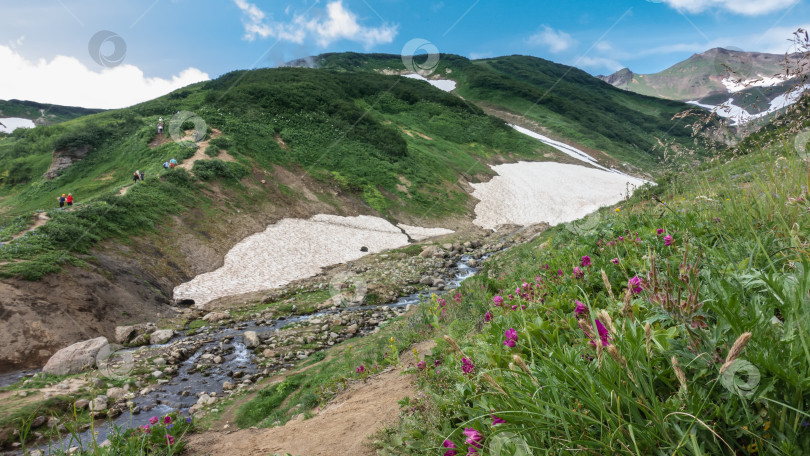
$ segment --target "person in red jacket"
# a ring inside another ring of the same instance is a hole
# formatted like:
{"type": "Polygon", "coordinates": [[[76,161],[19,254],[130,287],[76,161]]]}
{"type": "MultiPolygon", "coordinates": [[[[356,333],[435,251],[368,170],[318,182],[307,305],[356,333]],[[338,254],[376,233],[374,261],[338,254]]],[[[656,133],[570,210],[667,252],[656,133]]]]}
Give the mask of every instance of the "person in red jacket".
{"type": "Polygon", "coordinates": [[[66,202],[68,207],[72,206],[73,204],[73,198],[72,194],[69,193],[66,198],[66,202]]]}

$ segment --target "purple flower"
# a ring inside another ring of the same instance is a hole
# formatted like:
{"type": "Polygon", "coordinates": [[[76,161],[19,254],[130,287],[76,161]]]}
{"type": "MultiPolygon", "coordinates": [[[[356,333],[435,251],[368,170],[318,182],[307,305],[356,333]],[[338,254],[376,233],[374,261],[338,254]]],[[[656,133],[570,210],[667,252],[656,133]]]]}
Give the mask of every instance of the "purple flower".
{"type": "Polygon", "coordinates": [[[361,365],[357,368],[356,369],[356,373],[359,374],[364,373],[365,371],[365,367],[362,365],[361,365]]]}
{"type": "Polygon", "coordinates": [[[426,363],[425,361],[421,361],[417,363],[417,367],[420,371],[421,370],[425,369],[426,365],[426,363]]]}
{"type": "Polygon", "coordinates": [[[448,439],[445,439],[442,445],[446,448],[455,449],[456,447],[456,446],[453,442],[448,439]]]}
{"type": "Polygon", "coordinates": [[[608,331],[605,327],[600,321],[601,320],[597,319],[595,321],[598,333],[601,340],[603,346],[606,347],[610,345],[608,341],[609,337],[608,331]]]}
{"type": "Polygon", "coordinates": [[[478,452],[476,448],[474,447],[470,447],[469,446],[467,455],[477,454],[478,452]]]}
{"type": "Polygon", "coordinates": [[[578,316],[582,315],[587,314],[588,310],[587,306],[586,306],[582,303],[578,301],[575,301],[576,305],[575,311],[575,315],[578,316]]]}
{"type": "Polygon", "coordinates": [[[637,237],[635,241],[638,243],[642,242],[642,239],[641,238],[637,237]]]}
{"type": "Polygon", "coordinates": [[[192,422],[192,418],[190,417],[186,417],[186,422],[190,424],[192,422]]]}
{"type": "Polygon", "coordinates": [[[591,258],[587,255],[586,255],[581,258],[581,264],[583,267],[587,267],[591,265],[591,258]]]}
{"type": "Polygon", "coordinates": [[[498,295],[494,297],[493,300],[496,306],[499,306],[503,304],[504,298],[499,295],[498,295]]]}
{"type": "Polygon", "coordinates": [[[434,361],[434,367],[438,367],[441,363],[441,360],[437,359],[435,360],[434,361]]]}
{"type": "Polygon", "coordinates": [[[619,236],[618,239],[619,241],[623,241],[624,239],[624,237],[623,236],[619,236]]]}
{"type": "Polygon", "coordinates": [[[457,451],[452,449],[450,449],[445,452],[443,456],[455,456],[457,455],[457,451]]]}
{"type": "Polygon", "coordinates": [[[173,445],[175,442],[174,437],[171,437],[173,436],[167,434],[165,437],[167,441],[168,445],[173,445]]]}
{"type": "Polygon", "coordinates": [[[584,273],[578,266],[574,266],[573,269],[573,273],[576,278],[580,278],[584,277],[584,273]]]}
{"type": "Polygon", "coordinates": [[[615,265],[618,265],[620,261],[619,258],[614,258],[609,261],[615,265]]]}
{"type": "Polygon", "coordinates": [[[657,230],[657,235],[660,235],[664,233],[664,229],[660,228],[658,229],[657,230]]]}
{"type": "Polygon", "coordinates": [[[503,419],[493,414],[491,414],[493,421],[492,425],[494,426],[494,425],[506,423],[506,420],[503,419]]]}
{"type": "Polygon", "coordinates": [[[465,428],[465,430],[461,433],[467,436],[465,442],[473,447],[478,448],[482,448],[481,442],[484,438],[482,434],[478,431],[472,428],[465,428]]]}
{"type": "Polygon", "coordinates": [[[485,317],[485,322],[490,322],[492,318],[492,313],[489,311],[488,310],[485,314],[484,319],[485,317]]]}
{"type": "Polygon", "coordinates": [[[159,418],[154,416],[150,418],[149,421],[150,424],[154,425],[158,423],[159,419],[159,418]]]}
{"type": "Polygon", "coordinates": [[[475,367],[472,361],[466,358],[462,358],[462,370],[465,374],[469,374],[475,371],[475,367]]]}
{"type": "Polygon", "coordinates": [[[664,238],[665,242],[665,246],[671,246],[673,242],[673,237],[670,235],[666,235],[664,238]]]}
{"type": "Polygon", "coordinates": [[[634,294],[640,294],[643,288],[643,284],[642,279],[637,276],[635,276],[628,280],[628,286],[634,294]]]}
{"type": "Polygon", "coordinates": [[[170,416],[168,415],[164,417],[163,422],[165,424],[170,424],[171,422],[172,421],[170,416]]]}
{"type": "Polygon", "coordinates": [[[563,271],[560,269],[559,268],[557,272],[558,276],[563,276],[563,271]]]}

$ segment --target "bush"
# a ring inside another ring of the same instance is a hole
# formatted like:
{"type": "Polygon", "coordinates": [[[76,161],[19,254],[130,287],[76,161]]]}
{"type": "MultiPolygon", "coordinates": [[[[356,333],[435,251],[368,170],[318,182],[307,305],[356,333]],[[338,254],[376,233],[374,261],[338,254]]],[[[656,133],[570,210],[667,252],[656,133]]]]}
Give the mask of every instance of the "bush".
{"type": "Polygon", "coordinates": [[[235,162],[225,162],[219,159],[211,160],[199,160],[194,162],[192,170],[195,176],[202,180],[210,180],[216,178],[232,178],[238,180],[248,174],[247,168],[240,164],[235,162]]]}
{"type": "Polygon", "coordinates": [[[213,158],[218,156],[220,152],[220,150],[217,146],[213,145],[209,145],[204,152],[208,156],[213,158]]]}

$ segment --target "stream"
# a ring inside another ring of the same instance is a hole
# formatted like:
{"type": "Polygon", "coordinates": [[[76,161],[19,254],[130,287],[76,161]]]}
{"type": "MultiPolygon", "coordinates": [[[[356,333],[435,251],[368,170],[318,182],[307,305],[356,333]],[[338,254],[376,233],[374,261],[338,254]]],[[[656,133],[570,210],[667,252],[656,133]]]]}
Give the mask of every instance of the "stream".
{"type": "MultiPolygon", "coordinates": [[[[265,378],[274,374],[281,368],[292,368],[296,360],[286,362],[272,370],[260,367],[254,362],[255,355],[245,345],[242,334],[246,331],[255,331],[261,339],[263,334],[272,333],[291,324],[330,315],[338,315],[342,313],[387,308],[403,309],[409,305],[415,305],[431,293],[424,290],[398,299],[391,303],[373,306],[351,306],[321,311],[307,315],[283,317],[269,322],[262,319],[236,323],[234,327],[188,330],[172,340],[171,344],[181,341],[192,343],[190,348],[199,347],[186,360],[177,365],[177,374],[166,378],[165,382],[147,387],[132,399],[134,406],[113,419],[97,420],[94,429],[89,429],[75,436],[67,435],[60,440],[38,446],[47,455],[49,449],[66,449],[76,446],[87,446],[91,441],[93,430],[97,442],[105,441],[112,426],[135,427],[147,424],[150,417],[164,415],[174,410],[184,415],[198,402],[197,392],[216,393],[219,398],[223,392],[223,382],[229,381],[236,383],[250,378],[255,383],[260,377],[265,378]],[[201,372],[196,369],[201,359],[212,358],[215,352],[224,359],[219,364],[213,363],[201,372]]],[[[472,255],[463,255],[451,271],[451,276],[447,277],[444,292],[458,287],[462,281],[474,275],[478,269],[469,265],[472,255]]],[[[7,378],[0,378],[4,383],[19,379],[24,373],[17,373],[7,378]]],[[[125,349],[116,353],[125,355],[139,349],[125,349]]],[[[361,337],[366,334],[361,331],[355,337],[361,337]]],[[[479,259],[487,258],[488,254],[479,259]]]]}

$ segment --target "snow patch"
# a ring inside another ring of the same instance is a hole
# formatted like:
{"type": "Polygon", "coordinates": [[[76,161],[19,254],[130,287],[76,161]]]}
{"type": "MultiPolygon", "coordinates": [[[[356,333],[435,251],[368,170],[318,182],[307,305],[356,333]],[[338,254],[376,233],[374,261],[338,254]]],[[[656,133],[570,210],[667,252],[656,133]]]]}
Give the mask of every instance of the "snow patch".
{"type": "Polygon", "coordinates": [[[794,75],[776,75],[771,77],[759,75],[757,78],[745,80],[741,80],[730,77],[722,79],[722,83],[730,93],[735,93],[751,87],[772,87],[782,83],[792,78],[794,75]]]}
{"type": "Polygon", "coordinates": [[[520,162],[513,164],[504,164],[491,167],[499,174],[486,183],[472,184],[474,191],[472,196],[480,201],[475,208],[476,218],[473,223],[487,229],[493,229],[502,224],[528,225],[544,222],[554,225],[576,220],[602,207],[614,204],[622,200],[626,194],[646,182],[640,179],[608,171],[577,165],[548,162],[520,162]]]}
{"type": "Polygon", "coordinates": [[[35,124],[32,120],[23,118],[12,117],[8,118],[0,118],[0,131],[7,133],[11,133],[18,128],[34,128],[35,124]]]}
{"type": "Polygon", "coordinates": [[[438,236],[455,233],[451,230],[442,228],[427,228],[407,225],[405,224],[398,224],[397,226],[404,230],[411,238],[418,241],[438,236]]]}
{"type": "Polygon", "coordinates": [[[456,82],[452,80],[442,79],[428,79],[418,74],[407,74],[402,76],[409,78],[425,81],[436,87],[446,92],[450,92],[456,88],[456,82]]]}
{"type": "Polygon", "coordinates": [[[806,84],[779,95],[770,101],[768,109],[758,113],[754,114],[749,113],[745,108],[733,104],[733,98],[729,98],[726,102],[717,105],[700,104],[698,100],[686,102],[712,111],[714,111],[718,116],[732,120],[731,125],[734,126],[742,125],[758,118],[764,117],[770,114],[793,104],[799,100],[803,92],[810,89],[810,84],[806,84]]]}

